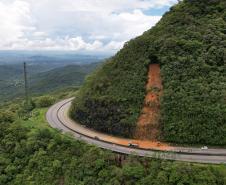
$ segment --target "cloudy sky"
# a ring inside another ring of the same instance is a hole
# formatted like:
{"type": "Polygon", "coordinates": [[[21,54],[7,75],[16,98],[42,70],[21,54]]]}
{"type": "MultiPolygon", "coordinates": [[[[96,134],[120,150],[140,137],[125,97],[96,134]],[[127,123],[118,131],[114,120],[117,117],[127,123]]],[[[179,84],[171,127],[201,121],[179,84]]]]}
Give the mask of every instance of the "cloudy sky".
{"type": "Polygon", "coordinates": [[[178,0],[0,0],[0,50],[65,50],[81,52],[114,53],[120,49],[125,42],[141,34],[153,26],[160,20],[163,13],[167,11],[178,0]]]}

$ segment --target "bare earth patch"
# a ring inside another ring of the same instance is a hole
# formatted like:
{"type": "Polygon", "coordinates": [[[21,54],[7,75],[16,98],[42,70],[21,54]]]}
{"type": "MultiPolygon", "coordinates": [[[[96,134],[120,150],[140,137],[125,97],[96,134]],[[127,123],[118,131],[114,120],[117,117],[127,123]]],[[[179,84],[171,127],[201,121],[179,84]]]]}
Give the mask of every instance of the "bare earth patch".
{"type": "Polygon", "coordinates": [[[144,101],[144,105],[137,123],[137,126],[135,132],[135,137],[136,139],[157,141],[158,137],[160,134],[160,126],[159,122],[160,116],[160,97],[162,93],[163,88],[162,86],[162,82],[160,72],[160,65],[158,64],[152,64],[149,66],[148,79],[146,87],[146,96],[144,101]]]}

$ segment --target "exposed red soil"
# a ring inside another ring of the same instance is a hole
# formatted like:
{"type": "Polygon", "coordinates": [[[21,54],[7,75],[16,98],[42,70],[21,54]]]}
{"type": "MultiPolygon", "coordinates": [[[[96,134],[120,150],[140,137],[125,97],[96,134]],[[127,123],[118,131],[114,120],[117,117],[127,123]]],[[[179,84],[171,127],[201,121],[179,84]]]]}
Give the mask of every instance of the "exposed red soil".
{"type": "Polygon", "coordinates": [[[148,79],[146,87],[146,93],[147,93],[144,101],[144,105],[137,123],[137,127],[134,135],[136,139],[145,140],[157,141],[158,138],[160,134],[160,126],[159,122],[160,114],[160,97],[162,93],[163,88],[162,86],[162,82],[160,72],[160,65],[158,64],[152,64],[149,66],[148,79]]]}
{"type": "Polygon", "coordinates": [[[169,150],[173,148],[169,144],[156,141],[144,140],[139,140],[133,139],[129,140],[129,143],[128,141],[128,139],[119,138],[111,137],[113,138],[108,138],[108,141],[122,145],[128,146],[130,142],[131,143],[136,144],[138,144],[139,148],[146,149],[152,149],[165,150],[169,150]]]}

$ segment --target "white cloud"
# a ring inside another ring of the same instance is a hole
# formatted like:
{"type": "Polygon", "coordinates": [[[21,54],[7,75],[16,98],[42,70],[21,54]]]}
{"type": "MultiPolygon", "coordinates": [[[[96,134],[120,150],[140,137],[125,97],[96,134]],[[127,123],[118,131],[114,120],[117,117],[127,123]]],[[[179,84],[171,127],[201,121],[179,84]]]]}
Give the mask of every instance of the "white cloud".
{"type": "Polygon", "coordinates": [[[120,38],[122,37],[128,39],[132,38],[141,34],[148,29],[157,23],[161,18],[161,16],[148,16],[144,14],[143,13],[141,10],[135,10],[131,13],[127,13],[127,12],[120,13],[117,17],[118,21],[117,21],[120,25],[120,21],[121,22],[125,23],[121,26],[120,34],[117,36],[120,38]]]}
{"type": "Polygon", "coordinates": [[[62,10],[69,11],[75,11],[94,12],[102,12],[106,13],[126,11],[130,10],[139,9],[159,8],[163,6],[169,6],[175,3],[177,1],[175,0],[84,0],[75,0],[77,1],[70,0],[56,0],[60,2],[64,1],[65,2],[63,6],[62,5],[62,10]]]}
{"type": "Polygon", "coordinates": [[[29,3],[22,1],[17,0],[11,3],[4,3],[0,2],[0,43],[3,44],[7,45],[11,42],[15,41],[24,36],[25,32],[27,31],[31,31],[35,28],[31,26],[32,20],[30,16],[31,12],[30,11],[29,3]]]}
{"type": "Polygon", "coordinates": [[[174,4],[177,0],[91,0],[7,0],[0,0],[0,49],[13,49],[36,50],[64,50],[85,51],[114,52],[121,48],[124,42],[143,33],[145,31],[154,25],[160,20],[161,15],[157,16],[146,15],[143,10],[148,10],[151,8],[158,8],[174,4]]]}
{"type": "Polygon", "coordinates": [[[63,38],[61,38],[53,39],[47,38],[43,40],[35,40],[21,39],[16,42],[15,42],[9,47],[12,49],[27,50],[25,49],[40,50],[59,50],[78,51],[103,52],[116,51],[121,48],[123,47],[124,42],[120,42],[112,41],[106,44],[104,44],[100,41],[96,40],[92,42],[86,42],[80,37],[75,37],[73,38],[67,37],[63,38]]]}
{"type": "Polygon", "coordinates": [[[39,31],[35,32],[33,34],[34,37],[44,37],[48,35],[47,33],[39,31]]]}
{"type": "Polygon", "coordinates": [[[106,45],[105,46],[104,48],[106,51],[111,50],[116,51],[121,48],[122,48],[125,42],[124,41],[120,42],[112,41],[111,42],[106,45]]]}

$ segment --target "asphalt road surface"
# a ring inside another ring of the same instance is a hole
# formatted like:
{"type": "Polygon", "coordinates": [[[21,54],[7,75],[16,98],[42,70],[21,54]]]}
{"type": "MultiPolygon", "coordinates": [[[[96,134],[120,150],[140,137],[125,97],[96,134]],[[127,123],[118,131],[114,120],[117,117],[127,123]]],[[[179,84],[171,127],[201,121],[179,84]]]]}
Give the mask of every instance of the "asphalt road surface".
{"type": "Polygon", "coordinates": [[[191,162],[205,163],[222,164],[226,164],[226,149],[218,149],[210,148],[212,149],[203,150],[199,148],[185,147],[177,147],[171,146],[166,149],[163,147],[142,148],[142,147],[137,148],[129,147],[128,144],[131,143],[131,139],[120,138],[108,135],[89,129],[82,125],[77,123],[73,120],[69,118],[68,114],[73,98],[71,98],[62,101],[50,107],[46,115],[46,118],[51,127],[61,130],[64,133],[71,133],[75,138],[108,150],[124,154],[128,154],[141,156],[158,158],[172,160],[191,162]]]}

